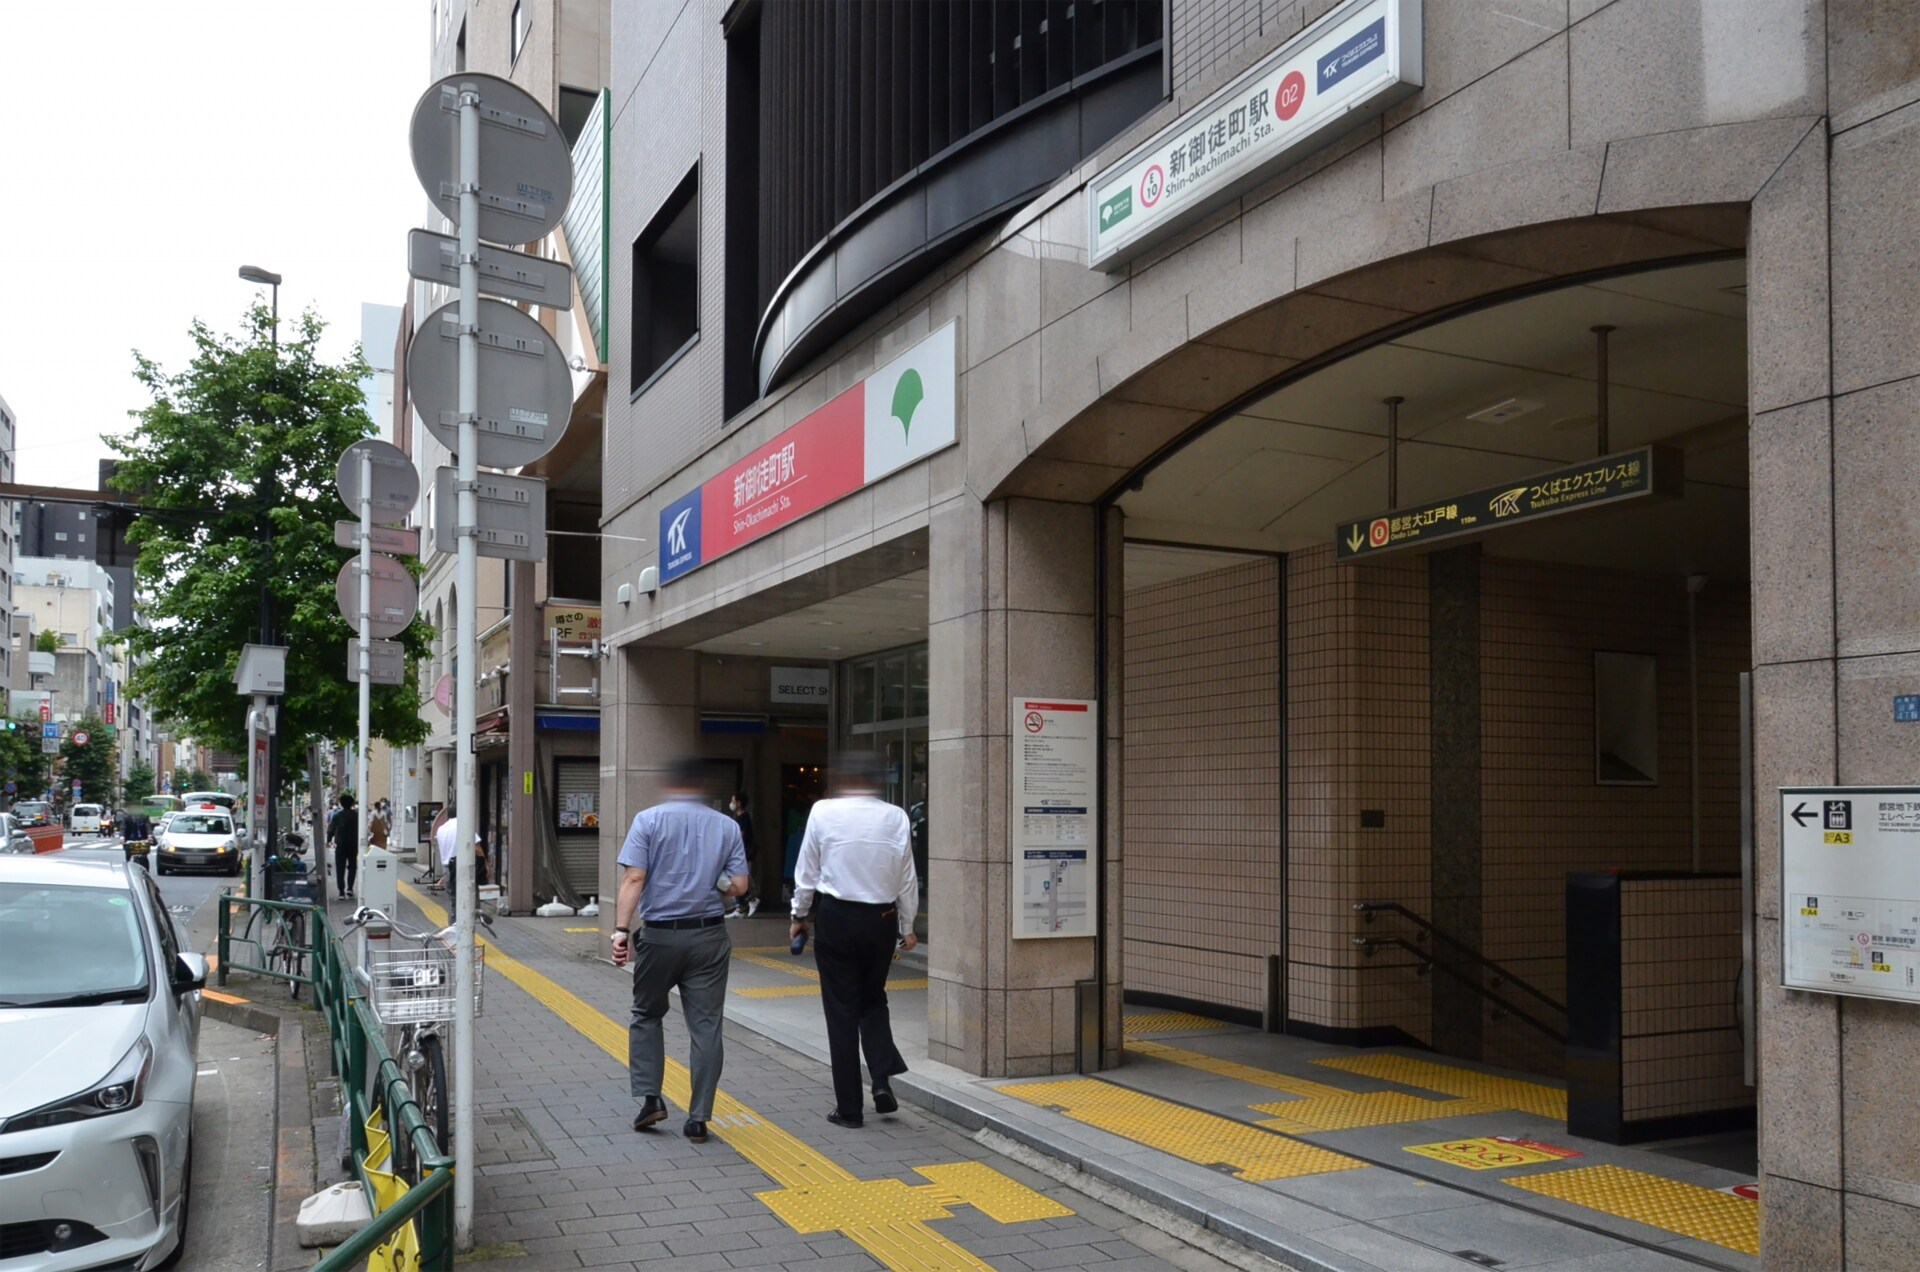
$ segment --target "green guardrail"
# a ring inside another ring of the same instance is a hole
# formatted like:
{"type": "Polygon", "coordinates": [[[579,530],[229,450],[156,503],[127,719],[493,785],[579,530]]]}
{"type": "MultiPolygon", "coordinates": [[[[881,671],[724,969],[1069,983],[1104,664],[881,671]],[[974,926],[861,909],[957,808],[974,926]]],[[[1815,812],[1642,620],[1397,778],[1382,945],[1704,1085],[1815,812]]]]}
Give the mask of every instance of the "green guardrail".
{"type": "Polygon", "coordinates": [[[419,1272],[452,1272],[454,1265],[453,1158],[443,1151],[427,1124],[402,1069],[387,1048],[383,1028],[371,1010],[337,933],[319,907],[241,897],[223,894],[219,920],[220,983],[225,985],[231,946],[247,939],[231,937],[230,916],[234,909],[304,910],[310,934],[311,974],[301,978],[269,968],[232,965],[236,969],[312,984],[316,1007],[324,1013],[330,1037],[332,1065],[344,1094],[356,1175],[371,1205],[376,1194],[368,1172],[368,1124],[376,1110],[382,1110],[397,1160],[401,1143],[413,1148],[406,1172],[409,1189],[393,1204],[375,1215],[370,1225],[320,1259],[311,1272],[346,1272],[359,1266],[409,1224],[418,1220],[419,1272]]]}

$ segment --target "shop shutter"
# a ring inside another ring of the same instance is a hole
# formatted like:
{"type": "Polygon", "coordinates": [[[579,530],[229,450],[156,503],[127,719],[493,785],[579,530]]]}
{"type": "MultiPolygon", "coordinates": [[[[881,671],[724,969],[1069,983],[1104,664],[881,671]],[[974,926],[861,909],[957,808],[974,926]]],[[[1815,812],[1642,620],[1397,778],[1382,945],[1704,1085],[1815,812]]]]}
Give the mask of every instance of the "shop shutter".
{"type": "MultiPolygon", "coordinates": [[[[556,831],[560,869],[570,886],[584,896],[598,895],[600,888],[598,860],[600,837],[598,828],[581,828],[561,824],[556,831]]],[[[556,762],[555,808],[557,821],[567,820],[568,810],[590,812],[597,819],[600,812],[598,759],[561,759],[556,762]]]]}

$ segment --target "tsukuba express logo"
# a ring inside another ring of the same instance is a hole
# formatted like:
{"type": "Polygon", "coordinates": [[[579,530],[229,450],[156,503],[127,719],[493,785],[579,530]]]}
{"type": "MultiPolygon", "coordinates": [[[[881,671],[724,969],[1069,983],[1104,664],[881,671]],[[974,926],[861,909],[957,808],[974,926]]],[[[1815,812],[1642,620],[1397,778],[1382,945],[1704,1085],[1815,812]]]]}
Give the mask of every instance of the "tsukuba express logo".
{"type": "Polygon", "coordinates": [[[956,324],[950,322],[659,512],[660,578],[664,584],[956,443],[956,324]]]}

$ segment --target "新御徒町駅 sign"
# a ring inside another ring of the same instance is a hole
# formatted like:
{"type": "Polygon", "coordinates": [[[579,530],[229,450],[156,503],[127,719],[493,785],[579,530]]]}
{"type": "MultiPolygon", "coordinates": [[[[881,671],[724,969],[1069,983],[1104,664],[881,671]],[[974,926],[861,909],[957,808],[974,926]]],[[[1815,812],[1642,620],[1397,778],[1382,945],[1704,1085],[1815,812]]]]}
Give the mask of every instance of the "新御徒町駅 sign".
{"type": "Polygon", "coordinates": [[[1102,173],[1088,187],[1089,267],[1110,269],[1214,207],[1383,111],[1422,86],[1421,0],[1348,0],[1102,173]]]}
{"type": "Polygon", "coordinates": [[[659,519],[659,580],[665,584],[956,443],[956,326],[951,322],[662,510],[659,519]]]}

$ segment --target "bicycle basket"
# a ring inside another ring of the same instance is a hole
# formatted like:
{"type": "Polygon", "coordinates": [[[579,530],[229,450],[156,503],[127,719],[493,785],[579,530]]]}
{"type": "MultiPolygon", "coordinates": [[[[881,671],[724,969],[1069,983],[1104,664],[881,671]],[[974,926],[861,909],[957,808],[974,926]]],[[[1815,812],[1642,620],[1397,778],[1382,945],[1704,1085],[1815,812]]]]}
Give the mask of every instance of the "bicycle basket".
{"type": "Polygon", "coordinates": [[[304,904],[317,904],[317,884],[305,875],[296,877],[290,876],[282,878],[276,885],[276,899],[284,902],[304,904]]]}
{"type": "MultiPolygon", "coordinates": [[[[449,1020],[454,1016],[456,963],[454,950],[436,940],[424,946],[405,946],[389,949],[369,948],[367,969],[373,1009],[383,1024],[392,1025],[449,1020]]],[[[477,1018],[482,1012],[484,977],[484,946],[474,946],[474,1013],[477,1018]]]]}

